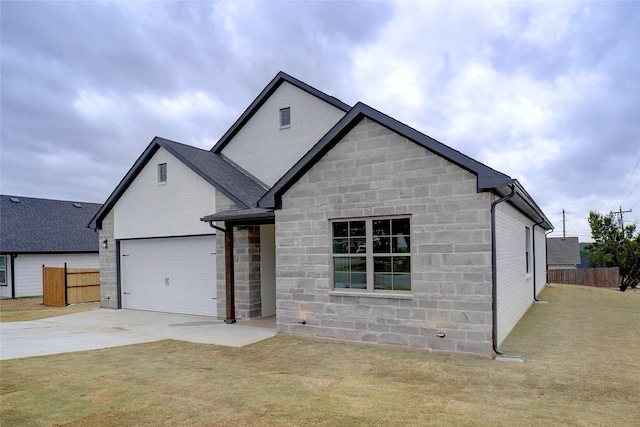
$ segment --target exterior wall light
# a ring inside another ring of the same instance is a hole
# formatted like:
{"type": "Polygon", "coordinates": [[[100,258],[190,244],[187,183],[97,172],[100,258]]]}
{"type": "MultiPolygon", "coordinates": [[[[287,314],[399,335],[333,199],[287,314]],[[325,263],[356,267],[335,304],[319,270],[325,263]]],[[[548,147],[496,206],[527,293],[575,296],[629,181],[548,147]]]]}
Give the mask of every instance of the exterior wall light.
{"type": "Polygon", "coordinates": [[[108,247],[108,240],[106,239],[101,242],[101,248],[103,249],[107,249],[108,247]]]}

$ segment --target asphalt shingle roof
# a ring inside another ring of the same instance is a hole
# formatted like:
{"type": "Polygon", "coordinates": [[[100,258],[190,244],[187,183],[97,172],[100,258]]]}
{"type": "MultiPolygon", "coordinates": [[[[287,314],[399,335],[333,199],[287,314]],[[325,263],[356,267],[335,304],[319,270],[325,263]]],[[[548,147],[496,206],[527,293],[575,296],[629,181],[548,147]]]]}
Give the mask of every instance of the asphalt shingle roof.
{"type": "Polygon", "coordinates": [[[266,189],[228,162],[219,154],[206,150],[164,139],[159,137],[155,139],[166,149],[171,151],[185,163],[190,163],[194,171],[199,171],[207,177],[212,182],[240,200],[248,206],[253,206],[257,201],[266,191],[266,189]]]}
{"type": "Polygon", "coordinates": [[[98,233],[91,229],[87,228],[87,224],[100,208],[101,204],[32,198],[18,196],[0,195],[0,253],[43,253],[98,252],[99,248],[98,233]]]}

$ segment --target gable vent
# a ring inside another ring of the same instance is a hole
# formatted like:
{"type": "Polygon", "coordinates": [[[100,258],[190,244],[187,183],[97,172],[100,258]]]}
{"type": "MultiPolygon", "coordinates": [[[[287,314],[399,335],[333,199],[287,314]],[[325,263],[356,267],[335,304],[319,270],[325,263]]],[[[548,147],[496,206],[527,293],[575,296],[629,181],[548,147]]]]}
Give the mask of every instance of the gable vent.
{"type": "Polygon", "coordinates": [[[20,203],[20,199],[15,197],[11,197],[10,200],[11,202],[16,203],[20,203]]]}
{"type": "Polygon", "coordinates": [[[82,208],[82,205],[79,203],[73,203],[73,206],[76,208],[82,208]]]}

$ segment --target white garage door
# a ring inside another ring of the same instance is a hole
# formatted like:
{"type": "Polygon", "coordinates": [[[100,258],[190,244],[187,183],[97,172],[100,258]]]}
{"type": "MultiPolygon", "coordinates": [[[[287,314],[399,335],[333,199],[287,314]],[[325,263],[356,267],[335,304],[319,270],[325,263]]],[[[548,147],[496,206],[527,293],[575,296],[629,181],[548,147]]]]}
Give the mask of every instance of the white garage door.
{"type": "Polygon", "coordinates": [[[123,308],[210,316],[217,316],[216,285],[216,273],[215,236],[201,236],[197,237],[188,237],[130,240],[120,241],[120,258],[122,301],[123,308]]]}

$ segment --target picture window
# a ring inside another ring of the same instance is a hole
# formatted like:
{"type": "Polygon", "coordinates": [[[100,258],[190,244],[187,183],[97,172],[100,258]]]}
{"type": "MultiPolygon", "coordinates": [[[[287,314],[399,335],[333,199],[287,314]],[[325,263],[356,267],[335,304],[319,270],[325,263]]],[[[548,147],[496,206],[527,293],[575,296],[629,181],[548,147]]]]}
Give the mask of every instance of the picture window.
{"type": "Polygon", "coordinates": [[[339,220],[331,222],[332,243],[332,274],[334,290],[383,291],[411,291],[411,231],[410,218],[406,217],[399,218],[376,218],[345,220],[339,220]]]}

